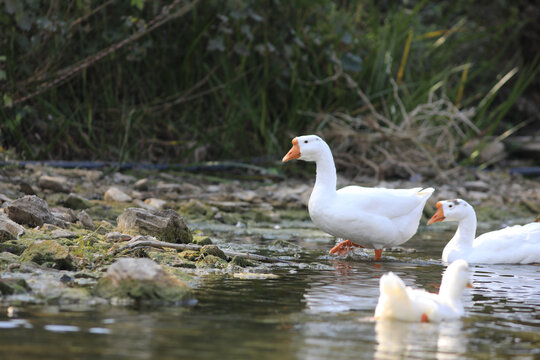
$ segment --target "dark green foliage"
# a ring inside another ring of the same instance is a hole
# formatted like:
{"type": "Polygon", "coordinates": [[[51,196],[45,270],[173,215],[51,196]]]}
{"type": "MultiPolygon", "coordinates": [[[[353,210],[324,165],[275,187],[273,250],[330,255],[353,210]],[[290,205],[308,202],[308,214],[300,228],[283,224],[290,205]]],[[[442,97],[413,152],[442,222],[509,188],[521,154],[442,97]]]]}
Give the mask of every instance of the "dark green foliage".
{"type": "Polygon", "coordinates": [[[294,134],[318,131],[328,125],[327,113],[340,112],[356,116],[369,114],[365,101],[357,95],[340,71],[357,83],[375,107],[394,122],[401,114],[391,81],[396,81],[402,104],[407,112],[426,102],[430,94],[448,98],[462,107],[475,107],[477,111],[473,121],[487,135],[497,130],[503,119],[507,120],[503,130],[519,122],[509,116],[509,110],[538,71],[538,62],[520,51],[521,31],[532,23],[522,5],[504,1],[495,3],[416,1],[393,5],[369,0],[353,2],[322,0],[313,1],[205,0],[189,9],[189,1],[0,0],[0,143],[5,148],[14,148],[21,157],[35,159],[98,159],[190,162],[281,154],[294,134]],[[515,67],[520,70],[490,93],[495,84],[515,67]]]}

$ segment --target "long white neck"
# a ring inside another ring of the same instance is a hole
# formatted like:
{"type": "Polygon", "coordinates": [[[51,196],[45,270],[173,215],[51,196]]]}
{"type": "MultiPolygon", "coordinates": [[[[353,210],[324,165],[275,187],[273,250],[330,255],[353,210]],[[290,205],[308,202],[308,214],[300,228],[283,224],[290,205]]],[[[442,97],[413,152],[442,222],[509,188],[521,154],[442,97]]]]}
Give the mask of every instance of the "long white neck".
{"type": "Polygon", "coordinates": [[[333,157],[330,150],[327,146],[325,150],[321,153],[318,159],[316,159],[316,180],[315,185],[313,191],[321,192],[327,194],[331,194],[335,193],[336,189],[337,181],[336,170],[333,157]]]}
{"type": "Polygon", "coordinates": [[[477,223],[476,215],[474,209],[471,207],[468,215],[464,218],[460,220],[458,228],[455,235],[451,240],[454,244],[462,248],[468,247],[472,247],[473,242],[475,238],[477,223]]]}
{"type": "Polygon", "coordinates": [[[445,301],[452,306],[457,309],[462,307],[461,296],[462,296],[463,288],[462,284],[457,280],[449,276],[443,276],[443,278],[440,286],[439,295],[445,301]]]}

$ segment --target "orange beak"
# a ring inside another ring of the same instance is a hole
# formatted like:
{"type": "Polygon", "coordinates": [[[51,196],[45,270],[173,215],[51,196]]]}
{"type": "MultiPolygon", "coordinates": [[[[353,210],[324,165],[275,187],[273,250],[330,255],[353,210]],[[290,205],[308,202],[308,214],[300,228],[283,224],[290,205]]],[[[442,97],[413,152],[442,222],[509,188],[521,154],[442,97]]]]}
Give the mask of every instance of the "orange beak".
{"type": "Polygon", "coordinates": [[[298,146],[298,139],[295,137],[292,141],[293,146],[292,147],[287,154],[283,157],[282,162],[286,162],[290,160],[297,159],[301,156],[299,144],[298,146]]]}
{"type": "Polygon", "coordinates": [[[435,222],[439,222],[444,220],[445,218],[445,217],[442,205],[440,202],[437,202],[436,204],[437,210],[435,214],[432,217],[427,223],[427,225],[429,225],[435,222]]]}
{"type": "Polygon", "coordinates": [[[471,282],[468,282],[466,286],[468,288],[475,288],[471,282]]]}

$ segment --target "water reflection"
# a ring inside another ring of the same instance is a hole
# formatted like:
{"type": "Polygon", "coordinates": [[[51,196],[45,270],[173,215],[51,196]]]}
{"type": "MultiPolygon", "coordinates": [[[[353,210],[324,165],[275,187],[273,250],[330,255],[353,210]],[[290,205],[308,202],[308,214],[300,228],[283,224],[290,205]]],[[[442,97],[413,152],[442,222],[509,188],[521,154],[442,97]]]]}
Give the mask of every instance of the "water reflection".
{"type": "Polygon", "coordinates": [[[411,323],[389,320],[377,321],[375,326],[376,338],[377,343],[374,356],[375,359],[431,358],[435,357],[442,360],[461,359],[467,348],[467,338],[463,332],[463,325],[461,321],[456,321],[440,323],[411,323]]]}

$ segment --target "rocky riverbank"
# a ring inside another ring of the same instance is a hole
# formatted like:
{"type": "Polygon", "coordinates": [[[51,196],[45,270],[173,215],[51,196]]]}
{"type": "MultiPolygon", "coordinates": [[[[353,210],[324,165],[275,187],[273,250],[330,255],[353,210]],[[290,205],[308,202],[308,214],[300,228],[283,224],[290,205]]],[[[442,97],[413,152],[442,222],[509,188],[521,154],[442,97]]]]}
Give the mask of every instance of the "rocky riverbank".
{"type": "MultiPolygon", "coordinates": [[[[284,223],[300,222],[309,227],[309,217],[306,207],[313,180],[286,180],[274,177],[261,177],[256,180],[237,180],[175,172],[157,172],[133,170],[129,173],[105,173],[97,170],[63,169],[35,166],[5,167],[0,170],[0,300],[3,305],[56,304],[65,306],[156,303],[190,304],[194,301],[192,287],[209,275],[268,278],[280,263],[307,263],[302,257],[302,251],[294,242],[295,229],[279,235],[284,223]],[[263,245],[249,246],[258,239],[268,239],[263,245]],[[269,231],[250,231],[261,224],[269,231]],[[221,226],[227,226],[224,231],[214,231],[221,226]]],[[[437,190],[425,208],[425,219],[432,215],[437,200],[460,197],[466,199],[476,208],[480,222],[494,222],[502,224],[532,220],[540,211],[540,187],[537,180],[501,172],[463,173],[444,184],[397,181],[380,183],[375,185],[390,187],[434,186],[437,190]]],[[[340,186],[358,182],[339,178],[340,186]]],[[[326,236],[313,229],[311,236],[326,236]]]]}

